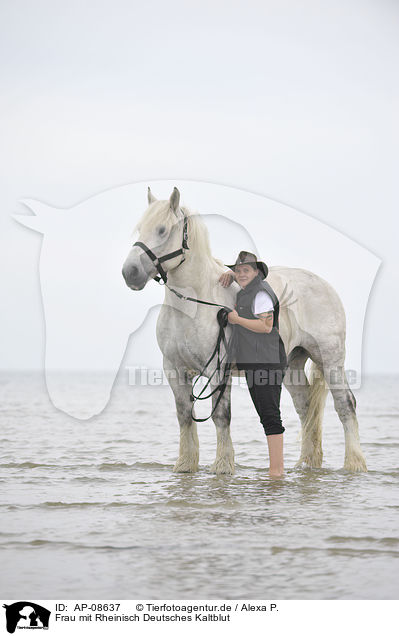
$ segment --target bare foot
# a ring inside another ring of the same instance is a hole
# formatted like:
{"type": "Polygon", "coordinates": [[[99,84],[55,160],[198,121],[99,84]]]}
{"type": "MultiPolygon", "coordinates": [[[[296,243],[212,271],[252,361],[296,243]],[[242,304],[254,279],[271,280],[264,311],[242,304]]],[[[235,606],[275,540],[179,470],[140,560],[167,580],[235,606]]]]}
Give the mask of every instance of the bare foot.
{"type": "Polygon", "coordinates": [[[269,476],[275,478],[279,478],[284,476],[284,472],[280,471],[270,471],[269,469],[269,476]]]}

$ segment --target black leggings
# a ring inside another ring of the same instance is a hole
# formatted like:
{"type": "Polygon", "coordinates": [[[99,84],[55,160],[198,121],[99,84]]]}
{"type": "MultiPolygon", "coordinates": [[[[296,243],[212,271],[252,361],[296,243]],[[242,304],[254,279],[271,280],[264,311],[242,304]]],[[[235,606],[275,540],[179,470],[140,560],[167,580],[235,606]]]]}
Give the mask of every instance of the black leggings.
{"type": "Polygon", "coordinates": [[[245,373],[247,382],[251,397],[265,432],[266,436],[284,433],[285,429],[282,424],[280,409],[281,385],[285,373],[285,369],[258,369],[254,370],[246,368],[245,373]]]}

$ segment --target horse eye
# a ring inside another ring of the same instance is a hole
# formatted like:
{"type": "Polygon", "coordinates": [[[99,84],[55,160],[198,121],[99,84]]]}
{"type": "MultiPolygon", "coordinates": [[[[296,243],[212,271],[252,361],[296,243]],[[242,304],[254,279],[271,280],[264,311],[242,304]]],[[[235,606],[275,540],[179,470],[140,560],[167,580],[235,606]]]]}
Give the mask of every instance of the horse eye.
{"type": "Polygon", "coordinates": [[[158,227],[158,234],[163,235],[166,231],[166,227],[163,225],[162,225],[158,227]]]}

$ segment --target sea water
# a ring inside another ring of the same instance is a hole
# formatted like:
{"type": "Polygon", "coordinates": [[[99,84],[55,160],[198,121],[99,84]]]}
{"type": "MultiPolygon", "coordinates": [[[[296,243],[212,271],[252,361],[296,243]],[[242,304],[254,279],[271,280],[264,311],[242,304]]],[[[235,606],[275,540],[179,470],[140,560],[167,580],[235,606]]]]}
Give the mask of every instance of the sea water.
{"type": "MultiPolygon", "coordinates": [[[[87,421],[79,421],[57,410],[49,399],[42,373],[1,373],[0,536],[1,551],[0,594],[3,598],[190,599],[397,599],[399,595],[399,451],[397,376],[371,376],[363,379],[362,388],[356,391],[361,442],[369,469],[367,473],[351,474],[342,470],[344,455],[344,430],[328,396],[323,427],[324,462],[320,470],[294,469],[300,452],[300,424],[288,393],[283,388],[282,411],[284,427],[286,477],[275,480],[268,478],[267,442],[245,385],[232,387],[232,436],[235,452],[236,471],[233,476],[209,473],[216,451],[215,429],[211,420],[198,425],[200,444],[200,469],[194,474],[175,474],[172,469],[178,453],[179,436],[173,396],[168,386],[130,386],[127,369],[121,371],[106,410],[87,421]]],[[[88,396],[96,390],[96,374],[83,374],[88,396]]],[[[204,403],[198,413],[205,416],[208,407],[204,403]]]]}

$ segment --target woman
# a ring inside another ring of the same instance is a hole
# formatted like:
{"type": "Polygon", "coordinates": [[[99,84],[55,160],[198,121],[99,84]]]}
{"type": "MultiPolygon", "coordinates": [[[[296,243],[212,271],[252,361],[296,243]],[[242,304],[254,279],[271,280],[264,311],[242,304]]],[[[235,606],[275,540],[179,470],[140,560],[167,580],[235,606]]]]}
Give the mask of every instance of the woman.
{"type": "Polygon", "coordinates": [[[235,360],[238,370],[244,370],[251,397],[259,416],[267,438],[270,462],[269,475],[275,477],[281,476],[284,470],[283,455],[283,433],[285,429],[282,424],[280,410],[281,385],[287,365],[287,358],[283,342],[278,331],[279,300],[265,279],[269,270],[264,262],[256,260],[256,255],[242,250],[234,265],[228,266],[233,271],[222,274],[219,280],[224,287],[229,286],[235,278],[241,288],[237,295],[235,309],[228,314],[228,320],[234,326],[235,360]]]}

